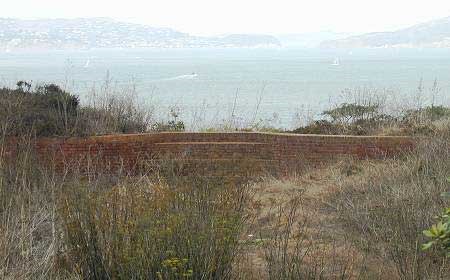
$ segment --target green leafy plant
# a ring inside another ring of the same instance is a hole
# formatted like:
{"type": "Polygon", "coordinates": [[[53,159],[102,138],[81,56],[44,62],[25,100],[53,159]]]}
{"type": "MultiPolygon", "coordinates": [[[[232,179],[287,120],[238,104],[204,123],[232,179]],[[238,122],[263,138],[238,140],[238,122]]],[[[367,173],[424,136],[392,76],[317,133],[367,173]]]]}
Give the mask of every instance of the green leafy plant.
{"type": "Polygon", "coordinates": [[[450,256],[450,208],[447,208],[441,216],[441,221],[434,225],[429,229],[424,231],[424,235],[432,239],[432,240],[424,244],[422,248],[427,249],[437,244],[444,250],[445,250],[447,255],[450,256]]]}
{"type": "MultiPolygon", "coordinates": [[[[447,257],[450,257],[450,207],[447,207],[444,211],[439,217],[439,222],[433,225],[428,229],[422,232],[425,236],[432,239],[423,245],[423,249],[426,250],[432,247],[437,247],[445,253],[447,257]]],[[[450,197],[450,193],[444,193],[443,196],[446,197],[450,197]]]]}

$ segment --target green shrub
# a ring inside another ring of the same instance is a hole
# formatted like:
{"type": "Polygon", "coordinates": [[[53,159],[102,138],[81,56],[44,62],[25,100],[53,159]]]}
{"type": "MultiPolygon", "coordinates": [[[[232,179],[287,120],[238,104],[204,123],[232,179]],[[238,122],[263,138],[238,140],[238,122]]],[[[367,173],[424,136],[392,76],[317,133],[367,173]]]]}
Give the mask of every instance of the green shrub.
{"type": "Polygon", "coordinates": [[[343,103],[337,107],[323,112],[324,116],[331,118],[332,122],[337,123],[341,123],[348,124],[363,120],[369,120],[377,118],[380,114],[379,109],[379,105],[362,105],[355,103],[343,103]]]}
{"type": "MultiPolygon", "coordinates": [[[[423,245],[423,249],[427,250],[433,246],[437,246],[441,250],[442,250],[447,257],[450,257],[450,206],[444,210],[444,213],[439,216],[439,222],[423,232],[425,236],[426,236],[432,240],[423,245]]],[[[450,193],[446,193],[442,195],[450,198],[450,193]]]]}
{"type": "Polygon", "coordinates": [[[46,136],[70,134],[72,129],[76,123],[76,119],[79,106],[79,101],[78,97],[65,91],[53,84],[43,86],[37,87],[35,91],[30,91],[29,86],[24,90],[23,86],[13,90],[5,88],[0,90],[0,118],[4,126],[4,131],[9,135],[18,136],[23,135],[32,130],[38,136],[46,136]]]}

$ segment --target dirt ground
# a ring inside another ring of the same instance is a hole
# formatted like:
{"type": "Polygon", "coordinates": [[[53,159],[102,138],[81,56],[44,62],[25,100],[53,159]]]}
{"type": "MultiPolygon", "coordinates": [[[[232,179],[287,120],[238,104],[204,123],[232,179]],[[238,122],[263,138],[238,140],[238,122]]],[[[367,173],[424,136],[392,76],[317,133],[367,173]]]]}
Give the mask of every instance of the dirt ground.
{"type": "MultiPolygon", "coordinates": [[[[366,175],[361,163],[345,160],[326,167],[307,171],[300,175],[293,175],[283,179],[267,178],[252,185],[253,197],[248,230],[244,238],[247,246],[239,259],[239,273],[246,279],[269,279],[267,259],[268,252],[272,249],[278,254],[282,253],[279,247],[269,248],[263,244],[273,241],[274,231],[283,234],[291,221],[291,233],[288,238],[287,249],[295,257],[299,256],[292,252],[300,244],[305,248],[301,253],[303,265],[310,268],[316,266],[321,266],[314,269],[336,271],[334,277],[324,279],[356,279],[357,272],[362,267],[370,273],[379,269],[377,260],[369,259],[349,242],[344,229],[339,223],[335,212],[330,202],[330,194],[337,190],[344,180],[356,180],[366,175]],[[295,207],[294,215],[292,212],[295,207]]],[[[385,276],[393,276],[393,271],[388,267],[383,267],[385,276]]],[[[384,164],[380,162],[364,162],[369,165],[384,164]]],[[[279,245],[284,245],[282,241],[279,245]]]]}

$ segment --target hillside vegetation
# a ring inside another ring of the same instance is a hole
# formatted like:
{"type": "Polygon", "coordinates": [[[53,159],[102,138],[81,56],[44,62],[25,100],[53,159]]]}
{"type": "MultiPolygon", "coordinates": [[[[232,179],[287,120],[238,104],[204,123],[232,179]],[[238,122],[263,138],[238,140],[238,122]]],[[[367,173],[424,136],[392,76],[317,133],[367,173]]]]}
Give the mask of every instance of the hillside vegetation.
{"type": "Polygon", "coordinates": [[[140,133],[152,131],[161,131],[184,130],[184,124],[175,117],[165,122],[158,122],[153,119],[152,110],[138,104],[137,100],[131,94],[104,94],[96,96],[94,100],[87,104],[81,104],[78,96],[70,93],[53,84],[49,84],[32,88],[32,85],[23,81],[19,81],[16,89],[4,88],[0,90],[0,116],[3,132],[8,136],[21,136],[30,133],[38,137],[61,136],[84,136],[127,133],[140,133]]]}
{"type": "MultiPolygon", "coordinates": [[[[142,104],[133,93],[123,92],[114,93],[106,92],[94,93],[88,98],[89,102],[82,103],[78,96],[64,90],[57,85],[51,84],[46,84],[36,87],[24,81],[19,81],[15,89],[7,88],[0,89],[0,117],[3,121],[5,133],[10,136],[22,135],[26,132],[32,131],[37,136],[84,136],[129,133],[141,133],[159,131],[183,131],[187,128],[178,107],[169,107],[168,118],[163,119],[156,117],[153,108],[142,104]]],[[[308,119],[307,123],[292,130],[287,130],[255,121],[248,123],[240,123],[233,119],[223,121],[223,125],[203,129],[207,131],[252,131],[285,132],[305,134],[350,135],[430,136],[440,134],[445,131],[450,121],[450,108],[442,105],[420,103],[415,106],[406,106],[400,109],[388,110],[386,98],[369,91],[358,89],[354,91],[348,90],[340,102],[332,105],[320,114],[318,118],[308,119]]],[[[431,91],[438,91],[436,82],[431,91]]]]}

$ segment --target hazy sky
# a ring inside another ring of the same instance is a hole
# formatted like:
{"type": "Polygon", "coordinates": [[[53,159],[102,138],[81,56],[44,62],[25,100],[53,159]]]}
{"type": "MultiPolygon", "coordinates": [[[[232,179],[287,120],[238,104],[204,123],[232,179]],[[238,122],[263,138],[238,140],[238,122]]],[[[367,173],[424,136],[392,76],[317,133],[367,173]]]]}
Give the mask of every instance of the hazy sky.
{"type": "Polygon", "coordinates": [[[194,34],[253,33],[299,33],[326,30],[355,33],[391,30],[442,17],[450,16],[450,0],[312,0],[308,1],[300,0],[147,0],[0,0],[0,17],[41,18],[59,18],[94,17],[101,16],[158,26],[171,27],[178,30],[194,34]]]}

